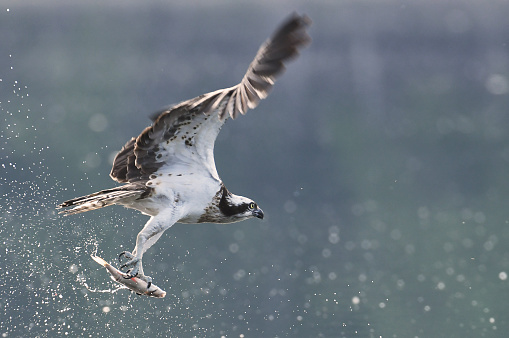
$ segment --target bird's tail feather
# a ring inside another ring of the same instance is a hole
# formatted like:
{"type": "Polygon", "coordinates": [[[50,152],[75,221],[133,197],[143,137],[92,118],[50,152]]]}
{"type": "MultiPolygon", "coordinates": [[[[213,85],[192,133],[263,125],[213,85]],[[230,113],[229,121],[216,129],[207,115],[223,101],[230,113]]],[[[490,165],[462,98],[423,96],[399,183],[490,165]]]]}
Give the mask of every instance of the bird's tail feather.
{"type": "Polygon", "coordinates": [[[59,208],[73,207],[74,208],[60,211],[59,214],[71,215],[80,213],[101,208],[115,204],[126,199],[137,198],[141,196],[145,191],[144,189],[138,186],[126,185],[120,187],[104,190],[88,195],[72,199],[64,202],[56,207],[59,208]]]}

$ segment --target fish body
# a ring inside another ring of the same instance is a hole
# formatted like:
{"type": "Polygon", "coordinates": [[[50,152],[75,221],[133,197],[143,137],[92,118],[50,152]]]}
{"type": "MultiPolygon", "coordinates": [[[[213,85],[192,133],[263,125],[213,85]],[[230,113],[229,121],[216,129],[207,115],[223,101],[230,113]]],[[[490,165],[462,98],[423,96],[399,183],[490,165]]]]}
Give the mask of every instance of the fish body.
{"type": "Polygon", "coordinates": [[[108,263],[103,259],[97,256],[91,255],[92,259],[104,267],[110,274],[112,279],[119,283],[124,285],[131,290],[136,293],[140,295],[144,295],[152,297],[161,298],[165,297],[166,292],[157,286],[135,277],[130,277],[125,273],[117,269],[108,263]]]}

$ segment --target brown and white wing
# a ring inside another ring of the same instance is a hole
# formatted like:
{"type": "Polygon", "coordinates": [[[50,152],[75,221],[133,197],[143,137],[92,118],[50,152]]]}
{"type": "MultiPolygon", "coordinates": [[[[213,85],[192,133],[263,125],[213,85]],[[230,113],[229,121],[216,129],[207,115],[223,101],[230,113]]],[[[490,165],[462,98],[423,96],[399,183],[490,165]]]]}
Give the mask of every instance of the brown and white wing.
{"type": "Polygon", "coordinates": [[[160,113],[151,126],[146,128],[138,137],[130,140],[116,156],[110,176],[118,182],[134,182],[148,179],[157,173],[180,174],[193,174],[197,171],[204,171],[219,180],[215,166],[213,154],[214,143],[222,125],[228,117],[235,118],[258,105],[259,100],[266,98],[276,79],[285,69],[284,63],[298,55],[298,50],[311,42],[306,30],[312,22],[307,16],[294,13],[282,25],[260,48],[240,83],[232,87],[215,91],[178,104],[160,113]]]}

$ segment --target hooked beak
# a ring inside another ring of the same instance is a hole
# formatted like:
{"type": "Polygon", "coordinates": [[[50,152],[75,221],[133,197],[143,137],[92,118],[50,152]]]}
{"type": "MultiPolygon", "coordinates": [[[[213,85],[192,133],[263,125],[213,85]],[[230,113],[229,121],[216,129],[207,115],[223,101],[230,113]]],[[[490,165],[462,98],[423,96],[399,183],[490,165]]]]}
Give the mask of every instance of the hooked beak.
{"type": "Polygon", "coordinates": [[[263,209],[258,208],[252,212],[253,216],[257,218],[263,219],[264,218],[264,214],[262,210],[263,209]]]}

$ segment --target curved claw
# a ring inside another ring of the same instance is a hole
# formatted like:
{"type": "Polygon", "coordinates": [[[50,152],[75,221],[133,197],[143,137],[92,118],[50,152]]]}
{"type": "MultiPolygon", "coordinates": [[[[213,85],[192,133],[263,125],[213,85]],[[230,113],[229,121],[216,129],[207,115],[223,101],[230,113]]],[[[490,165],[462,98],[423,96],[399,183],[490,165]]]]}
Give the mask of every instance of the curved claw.
{"type": "Polygon", "coordinates": [[[136,277],[146,282],[147,282],[147,289],[150,288],[150,287],[152,283],[152,277],[144,275],[145,274],[140,274],[139,271],[134,274],[131,273],[131,270],[128,270],[126,274],[126,278],[129,279],[136,277]]]}
{"type": "Polygon", "coordinates": [[[130,279],[138,276],[138,272],[137,272],[134,274],[131,273],[131,270],[128,270],[126,273],[125,279],[130,279]]]}
{"type": "Polygon", "coordinates": [[[120,253],[118,257],[119,263],[123,262],[121,261],[121,257],[124,256],[129,260],[132,260],[134,257],[135,256],[131,253],[127,251],[124,251],[120,253]]]}
{"type": "Polygon", "coordinates": [[[119,268],[121,270],[125,268],[129,268],[127,269],[125,278],[130,279],[136,277],[148,283],[150,288],[151,281],[152,283],[152,278],[144,275],[141,266],[141,260],[128,251],[124,251],[119,254],[118,258],[120,263],[122,263],[121,257],[125,257],[128,261],[121,265],[119,268]]]}
{"type": "Polygon", "coordinates": [[[122,270],[123,268],[127,268],[132,266],[135,267],[131,270],[138,270],[138,266],[139,260],[140,259],[134,258],[125,263],[120,266],[119,269],[122,270]]]}
{"type": "MultiPolygon", "coordinates": [[[[132,278],[137,276],[140,269],[141,263],[140,259],[137,258],[133,256],[133,258],[120,266],[118,269],[122,271],[125,268],[132,268],[128,270],[126,272],[126,278],[132,278]]],[[[128,258],[130,257],[126,254],[123,254],[128,258]]]]}

